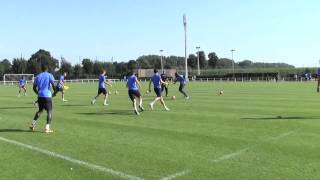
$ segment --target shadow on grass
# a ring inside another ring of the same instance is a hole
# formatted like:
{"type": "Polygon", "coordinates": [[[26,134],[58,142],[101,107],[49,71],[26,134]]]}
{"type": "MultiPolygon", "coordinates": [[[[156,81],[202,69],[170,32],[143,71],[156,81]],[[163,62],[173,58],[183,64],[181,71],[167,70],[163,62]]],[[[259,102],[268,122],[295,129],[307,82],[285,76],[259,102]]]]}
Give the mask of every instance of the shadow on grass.
{"type": "Polygon", "coordinates": [[[0,107],[0,109],[6,110],[15,109],[33,109],[36,107],[31,106],[29,107],[0,107]]]}
{"type": "Polygon", "coordinates": [[[133,110],[111,110],[113,111],[109,111],[95,112],[91,112],[77,113],[75,114],[88,115],[109,115],[107,114],[112,115],[134,115],[134,114],[133,110]]]}
{"type": "Polygon", "coordinates": [[[293,116],[277,116],[275,117],[269,117],[253,118],[241,118],[239,119],[248,120],[277,120],[281,119],[288,120],[294,120],[309,119],[320,119],[320,117],[312,117],[308,116],[310,117],[293,116]]]}
{"type": "Polygon", "coordinates": [[[71,107],[85,107],[90,105],[80,104],[64,104],[60,106],[71,107]]]}
{"type": "Polygon", "coordinates": [[[33,133],[38,131],[34,131],[22,129],[0,129],[0,133],[3,132],[30,132],[33,133]]]}

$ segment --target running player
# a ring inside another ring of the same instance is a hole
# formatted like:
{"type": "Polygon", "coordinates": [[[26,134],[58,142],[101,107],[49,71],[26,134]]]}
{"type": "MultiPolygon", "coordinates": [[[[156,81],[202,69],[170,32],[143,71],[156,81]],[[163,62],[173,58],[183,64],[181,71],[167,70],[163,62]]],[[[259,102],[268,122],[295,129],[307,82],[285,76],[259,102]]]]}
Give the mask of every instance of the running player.
{"type": "Polygon", "coordinates": [[[169,82],[167,76],[163,73],[162,72],[161,77],[162,81],[167,83],[162,83],[161,86],[161,91],[163,92],[165,89],[166,97],[168,97],[168,90],[169,82]]]}
{"type": "Polygon", "coordinates": [[[23,77],[19,80],[18,85],[19,83],[19,92],[18,96],[19,98],[22,90],[24,91],[24,96],[27,96],[27,92],[26,85],[27,81],[26,83],[25,77],[23,77]]]}
{"type": "Polygon", "coordinates": [[[139,111],[137,110],[136,99],[137,98],[139,98],[139,108],[141,112],[145,110],[144,109],[142,105],[142,97],[139,91],[139,88],[141,89],[141,86],[136,76],[133,71],[130,73],[131,77],[130,75],[127,82],[128,92],[129,98],[130,98],[133,104],[134,112],[136,115],[140,115],[139,111]],[[138,89],[137,84],[139,87],[138,89]]]}
{"type": "Polygon", "coordinates": [[[153,110],[154,106],[155,103],[160,100],[161,103],[164,107],[166,111],[167,111],[171,110],[166,106],[162,96],[161,95],[161,84],[166,84],[166,82],[162,81],[161,76],[159,74],[157,69],[154,69],[154,74],[151,78],[149,85],[149,92],[151,92],[151,84],[152,82],[154,86],[154,90],[156,94],[156,95],[155,99],[149,104],[151,109],[153,110]]]}
{"type": "Polygon", "coordinates": [[[185,98],[185,99],[189,99],[189,96],[185,93],[183,89],[184,89],[186,83],[185,78],[181,75],[179,75],[176,71],[175,75],[175,79],[176,78],[174,82],[174,85],[178,80],[180,84],[179,88],[179,92],[183,94],[185,98]]]}
{"type": "Polygon", "coordinates": [[[65,71],[60,77],[58,82],[56,86],[56,90],[53,95],[54,98],[58,92],[61,92],[62,96],[62,101],[64,102],[69,101],[64,98],[65,96],[64,86],[65,78],[67,75],[67,74],[65,71]]]}
{"type": "Polygon", "coordinates": [[[108,86],[112,87],[111,83],[107,81],[106,76],[105,77],[106,71],[104,70],[102,70],[102,72],[99,77],[98,92],[97,96],[95,96],[91,103],[91,104],[95,104],[97,98],[102,94],[104,95],[104,105],[106,106],[110,104],[107,104],[108,93],[107,92],[105,84],[110,85],[108,86]]]}
{"type": "Polygon", "coordinates": [[[34,82],[33,87],[34,92],[38,95],[38,105],[39,109],[36,113],[32,121],[30,128],[33,132],[35,130],[36,124],[38,119],[44,110],[48,111],[47,112],[47,122],[45,126],[45,132],[48,133],[52,133],[53,131],[50,127],[52,119],[52,94],[50,90],[51,85],[55,91],[54,78],[52,74],[48,72],[48,68],[46,65],[42,65],[42,70],[43,72],[39,74],[34,82]]]}

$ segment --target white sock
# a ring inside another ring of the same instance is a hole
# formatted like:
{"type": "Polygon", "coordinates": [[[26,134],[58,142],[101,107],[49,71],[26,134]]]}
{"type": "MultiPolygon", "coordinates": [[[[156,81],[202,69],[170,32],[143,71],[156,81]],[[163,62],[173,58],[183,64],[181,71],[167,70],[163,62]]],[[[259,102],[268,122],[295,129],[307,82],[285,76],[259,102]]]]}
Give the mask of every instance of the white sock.
{"type": "Polygon", "coordinates": [[[46,124],[45,129],[50,129],[50,124],[46,124]]]}
{"type": "Polygon", "coordinates": [[[36,120],[32,120],[32,125],[35,126],[37,121],[36,120]]]}

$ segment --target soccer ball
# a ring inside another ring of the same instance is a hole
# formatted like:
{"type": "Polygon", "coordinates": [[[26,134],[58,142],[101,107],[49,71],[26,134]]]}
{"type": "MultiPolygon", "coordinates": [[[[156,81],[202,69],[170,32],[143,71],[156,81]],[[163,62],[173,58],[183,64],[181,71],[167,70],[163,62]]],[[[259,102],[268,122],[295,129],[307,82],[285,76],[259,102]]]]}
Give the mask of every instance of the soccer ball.
{"type": "Polygon", "coordinates": [[[221,95],[224,93],[222,89],[219,93],[221,95]]]}
{"type": "Polygon", "coordinates": [[[149,91],[146,91],[146,94],[149,94],[149,91]]]}
{"type": "Polygon", "coordinates": [[[112,93],[113,92],[109,91],[108,94],[111,95],[112,93]]]}
{"type": "Polygon", "coordinates": [[[119,93],[116,89],[115,94],[116,95],[120,94],[119,93]]]}
{"type": "Polygon", "coordinates": [[[177,98],[174,96],[172,96],[171,99],[174,100],[177,98]]]}

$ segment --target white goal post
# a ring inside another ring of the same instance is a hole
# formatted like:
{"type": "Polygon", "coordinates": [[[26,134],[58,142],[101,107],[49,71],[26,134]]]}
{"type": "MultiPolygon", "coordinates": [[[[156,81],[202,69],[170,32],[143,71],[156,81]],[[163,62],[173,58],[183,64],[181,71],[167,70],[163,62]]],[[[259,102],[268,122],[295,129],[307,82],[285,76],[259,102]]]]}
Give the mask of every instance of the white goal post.
{"type": "Polygon", "coordinates": [[[31,82],[32,83],[34,79],[34,74],[4,74],[3,79],[4,86],[5,85],[9,83],[13,84],[14,83],[18,82],[20,79],[24,77],[28,84],[29,83],[31,82]]]}

